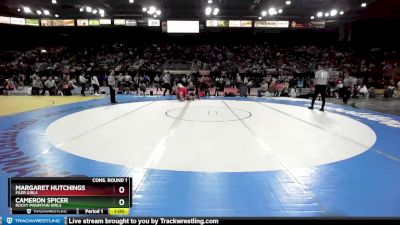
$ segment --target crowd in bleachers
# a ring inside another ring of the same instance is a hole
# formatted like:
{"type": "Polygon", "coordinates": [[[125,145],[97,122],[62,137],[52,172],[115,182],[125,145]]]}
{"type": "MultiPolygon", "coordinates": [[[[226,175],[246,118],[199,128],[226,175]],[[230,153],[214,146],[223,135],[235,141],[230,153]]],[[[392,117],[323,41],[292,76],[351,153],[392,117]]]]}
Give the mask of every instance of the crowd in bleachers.
{"type": "MultiPolygon", "coordinates": [[[[331,96],[338,94],[347,73],[352,79],[352,90],[357,94],[369,92],[376,88],[392,89],[398,88],[400,65],[400,52],[395,50],[371,49],[367,51],[355,51],[348,47],[294,46],[279,46],[268,44],[230,45],[208,44],[188,46],[173,44],[141,44],[137,45],[115,44],[105,44],[100,46],[86,47],[65,47],[39,48],[22,51],[2,52],[0,56],[0,86],[2,94],[26,86],[31,87],[29,94],[36,95],[47,94],[54,95],[71,95],[74,88],[83,86],[85,90],[93,86],[106,86],[110,72],[114,71],[118,88],[127,94],[134,93],[149,87],[164,88],[168,82],[173,90],[180,82],[183,86],[194,85],[204,91],[206,95],[211,94],[209,90],[222,90],[227,87],[238,87],[245,83],[249,88],[259,88],[259,96],[266,92],[276,95],[290,94],[291,88],[312,88],[312,80],[315,67],[322,62],[331,74],[328,91],[331,96]],[[189,72],[179,75],[169,74],[166,81],[165,70],[166,64],[173,65],[190,65],[189,72]],[[209,71],[205,77],[198,71],[209,71]]],[[[99,91],[93,88],[92,92],[98,95],[99,91]]]]}

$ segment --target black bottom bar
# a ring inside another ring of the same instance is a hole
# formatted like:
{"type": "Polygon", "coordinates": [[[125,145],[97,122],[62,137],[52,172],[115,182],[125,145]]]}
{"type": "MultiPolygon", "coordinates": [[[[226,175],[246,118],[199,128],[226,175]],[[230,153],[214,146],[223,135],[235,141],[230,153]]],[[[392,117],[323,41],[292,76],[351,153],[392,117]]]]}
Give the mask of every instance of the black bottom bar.
{"type": "Polygon", "coordinates": [[[114,225],[136,225],[140,224],[153,225],[180,224],[185,224],[189,225],[193,224],[204,225],[238,224],[258,224],[262,225],[269,224],[267,225],[276,224],[303,224],[307,225],[314,224],[343,224],[343,222],[348,222],[352,224],[360,224],[364,225],[369,222],[379,222],[379,224],[389,223],[390,224],[398,224],[400,218],[395,219],[385,218],[381,219],[371,218],[288,218],[217,218],[181,218],[159,217],[146,218],[130,217],[106,217],[108,218],[100,217],[67,217],[64,225],[69,225],[84,224],[89,225],[93,224],[114,225]]]}

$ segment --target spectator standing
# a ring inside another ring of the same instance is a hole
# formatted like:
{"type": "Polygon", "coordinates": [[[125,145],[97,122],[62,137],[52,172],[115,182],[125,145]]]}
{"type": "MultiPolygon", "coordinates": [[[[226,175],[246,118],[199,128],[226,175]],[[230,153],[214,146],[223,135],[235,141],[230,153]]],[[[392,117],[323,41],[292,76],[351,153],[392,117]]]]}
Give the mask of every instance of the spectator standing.
{"type": "Polygon", "coordinates": [[[73,89],[73,85],[71,80],[70,80],[69,76],[66,76],[63,81],[62,90],[62,92],[64,96],[71,96],[72,94],[71,90],[73,89]]]}
{"type": "Polygon", "coordinates": [[[94,73],[93,76],[91,78],[91,83],[93,87],[94,91],[94,95],[99,95],[99,82],[97,77],[94,73]]]}
{"type": "Polygon", "coordinates": [[[321,94],[322,101],[322,105],[320,109],[320,111],[324,111],[325,102],[326,90],[327,85],[329,80],[329,72],[326,70],[324,68],[321,64],[320,66],[319,64],[318,69],[315,73],[315,78],[314,80],[315,88],[311,104],[312,105],[308,108],[313,110],[315,101],[318,96],[318,94],[321,94]]]}
{"type": "Polygon", "coordinates": [[[45,89],[49,91],[49,95],[52,96],[54,96],[56,93],[56,84],[55,79],[54,81],[51,75],[45,82],[45,89]]]}
{"type": "Polygon", "coordinates": [[[39,95],[41,90],[43,90],[43,84],[39,76],[35,76],[32,83],[32,90],[31,94],[34,95],[39,95]]]}
{"type": "Polygon", "coordinates": [[[8,96],[8,91],[15,90],[15,86],[12,78],[10,79],[5,79],[4,88],[6,96],[7,94],[8,96]]]}
{"type": "Polygon", "coordinates": [[[122,89],[124,79],[124,77],[122,73],[118,73],[120,74],[116,77],[117,79],[117,86],[121,91],[122,89]]]}
{"type": "Polygon", "coordinates": [[[156,88],[156,93],[160,88],[161,92],[162,90],[160,83],[160,78],[157,74],[154,78],[154,85],[156,88]]]}
{"type": "Polygon", "coordinates": [[[139,87],[139,76],[140,75],[136,74],[133,79],[133,84],[134,82],[133,87],[134,85],[134,90],[137,90],[139,87]]]}
{"type": "Polygon", "coordinates": [[[236,78],[236,87],[239,88],[242,83],[242,80],[239,73],[237,73],[236,78]]]}
{"type": "Polygon", "coordinates": [[[343,89],[342,93],[343,97],[343,103],[347,104],[349,98],[350,98],[352,91],[353,86],[354,88],[354,78],[350,76],[348,72],[345,72],[345,77],[343,81],[343,89]]]}
{"type": "Polygon", "coordinates": [[[171,96],[172,92],[171,80],[169,72],[168,72],[164,75],[163,80],[164,84],[163,85],[165,89],[163,95],[164,97],[168,89],[169,93],[169,96],[170,94],[171,96]]]}
{"type": "Polygon", "coordinates": [[[125,94],[129,94],[132,81],[132,78],[127,72],[124,77],[124,90],[125,94]]]}
{"type": "Polygon", "coordinates": [[[243,81],[246,85],[249,81],[249,80],[247,76],[245,76],[243,81]]]}
{"type": "Polygon", "coordinates": [[[110,99],[111,103],[117,103],[115,97],[115,89],[116,83],[114,75],[114,71],[111,71],[110,75],[108,77],[108,84],[110,92],[110,99]]]}
{"type": "Polygon", "coordinates": [[[81,95],[84,96],[85,96],[86,85],[87,79],[85,78],[85,74],[82,73],[79,77],[79,81],[81,86],[81,95]]]}
{"type": "Polygon", "coordinates": [[[253,81],[251,80],[246,83],[244,84],[247,84],[248,94],[249,96],[251,92],[251,88],[253,87],[253,81]]]}

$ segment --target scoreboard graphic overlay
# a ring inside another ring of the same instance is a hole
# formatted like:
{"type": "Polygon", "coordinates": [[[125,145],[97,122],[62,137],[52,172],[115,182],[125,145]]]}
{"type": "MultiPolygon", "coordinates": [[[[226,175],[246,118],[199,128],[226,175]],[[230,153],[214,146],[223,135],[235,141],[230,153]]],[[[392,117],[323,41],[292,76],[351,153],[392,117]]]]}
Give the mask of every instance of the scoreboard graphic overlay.
{"type": "Polygon", "coordinates": [[[67,178],[36,178],[32,177],[22,178],[18,177],[9,179],[9,205],[12,214],[111,214],[116,213],[129,214],[129,209],[132,205],[131,184],[131,178],[123,177],[67,178]]]}

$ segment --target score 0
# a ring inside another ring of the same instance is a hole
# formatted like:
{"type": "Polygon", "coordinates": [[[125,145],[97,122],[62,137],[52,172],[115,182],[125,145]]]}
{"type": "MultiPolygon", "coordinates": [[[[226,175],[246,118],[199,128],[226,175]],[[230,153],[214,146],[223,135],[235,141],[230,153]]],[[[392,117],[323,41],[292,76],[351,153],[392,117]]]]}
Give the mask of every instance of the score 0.
{"type": "Polygon", "coordinates": [[[119,193],[121,194],[125,194],[125,190],[126,190],[124,186],[120,186],[118,190],[119,193]]]}
{"type": "MultiPolygon", "coordinates": [[[[119,195],[130,194],[126,192],[128,191],[127,188],[124,186],[119,186],[118,189],[118,193],[119,195]]],[[[126,204],[125,206],[126,202],[125,203],[126,199],[127,198],[120,198],[118,201],[118,205],[121,207],[126,207],[126,204]]]]}

